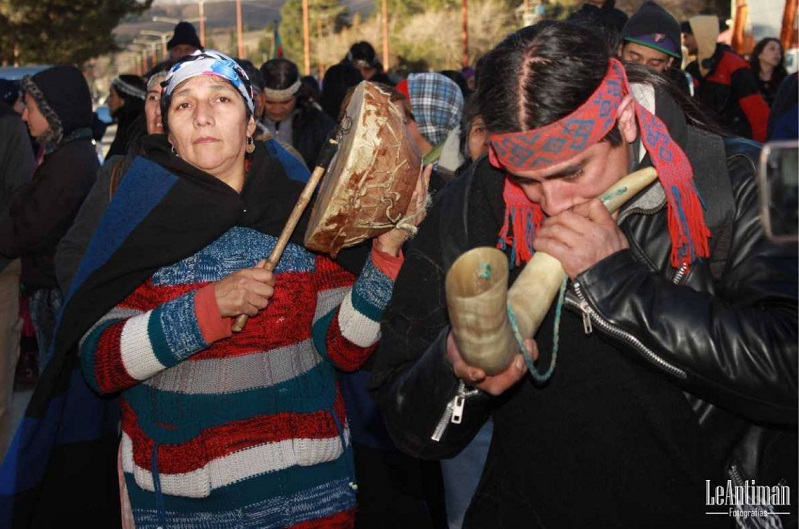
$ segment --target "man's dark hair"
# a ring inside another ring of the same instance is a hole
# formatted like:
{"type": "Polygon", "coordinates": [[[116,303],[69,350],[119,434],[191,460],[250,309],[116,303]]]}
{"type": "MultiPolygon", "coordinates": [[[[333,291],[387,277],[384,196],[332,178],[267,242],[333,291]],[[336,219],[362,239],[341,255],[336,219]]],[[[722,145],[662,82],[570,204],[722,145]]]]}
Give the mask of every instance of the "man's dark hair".
{"type": "Polygon", "coordinates": [[[571,23],[546,21],[520,30],[508,37],[485,57],[478,74],[481,82],[477,92],[478,104],[488,129],[495,133],[522,131],[534,129],[561,119],[582,105],[603,80],[607,70],[610,54],[605,42],[600,36],[571,23]]]}
{"type": "Polygon", "coordinates": [[[274,90],[282,90],[290,87],[300,78],[299,71],[296,64],[284,58],[276,58],[268,61],[261,65],[260,70],[263,75],[265,87],[274,90]]]}

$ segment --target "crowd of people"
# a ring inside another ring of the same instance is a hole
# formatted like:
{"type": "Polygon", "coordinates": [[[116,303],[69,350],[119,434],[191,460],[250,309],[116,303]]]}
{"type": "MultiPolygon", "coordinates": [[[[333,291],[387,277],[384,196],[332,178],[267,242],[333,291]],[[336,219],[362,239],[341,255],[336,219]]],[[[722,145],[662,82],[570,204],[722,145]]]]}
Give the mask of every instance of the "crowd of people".
{"type": "Polygon", "coordinates": [[[111,81],[106,102],[117,130],[101,164],[95,147],[91,93],[78,67],[57,65],[15,82],[0,80],[0,416],[0,527],[274,528],[708,527],[797,527],[797,375],[799,258],[796,245],[769,240],[760,221],[756,158],[762,142],[797,138],[797,73],[788,74],[779,38],[763,38],[746,59],[719,41],[719,18],[700,14],[681,24],[665,7],[649,0],[628,17],[612,0],[590,0],[565,21],[543,21],[508,35],[471,68],[396,75],[382,65],[371,43],[359,41],[319,80],[301,75],[296,63],[280,56],[257,65],[203,47],[191,23],[179,22],[168,44],[169,58],[142,76],[121,73],[111,81]],[[403,224],[331,257],[303,247],[310,206],[286,243],[280,234],[344,115],[353,89],[364,81],[377,84],[403,112],[406,139],[424,162],[403,224]],[[461,348],[447,301],[447,272],[459,256],[484,245],[507,255],[510,286],[540,251],[557,259],[565,272],[559,295],[534,336],[514,336],[511,362],[497,372],[473,364],[461,348]],[[19,426],[11,422],[12,389],[20,351],[21,300],[26,303],[36,335],[38,382],[19,426]],[[614,214],[597,198],[631,171],[654,167],[658,179],[614,214]],[[277,266],[265,266],[267,255],[286,244],[277,266]],[[756,485],[767,493],[730,494],[756,485]],[[250,318],[241,331],[233,325],[242,315],[250,318]]]}

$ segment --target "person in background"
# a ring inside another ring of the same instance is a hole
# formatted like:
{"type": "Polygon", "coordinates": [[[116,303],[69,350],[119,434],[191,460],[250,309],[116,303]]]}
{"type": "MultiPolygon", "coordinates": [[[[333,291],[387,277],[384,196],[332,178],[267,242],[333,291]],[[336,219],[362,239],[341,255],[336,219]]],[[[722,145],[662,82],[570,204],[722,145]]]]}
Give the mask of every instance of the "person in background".
{"type": "Polygon", "coordinates": [[[758,41],[751,53],[749,63],[758,83],[758,88],[766,103],[771,107],[781,83],[788,75],[785,65],[784,51],[778,38],[768,37],[758,41]]]}
{"type": "Polygon", "coordinates": [[[79,209],[95,180],[99,164],[91,137],[92,103],[89,88],[81,72],[73,66],[55,66],[22,79],[25,107],[22,118],[27,124],[30,133],[44,149],[44,158],[35,171],[31,182],[20,188],[11,203],[7,214],[0,223],[0,254],[7,258],[22,258],[22,283],[30,295],[30,311],[39,348],[38,364],[40,375],[46,366],[57,314],[63,299],[55,274],[54,259],[57,244],[70,227],[79,209]]]}
{"type": "MultiPolygon", "coordinates": [[[[478,104],[489,131],[489,154],[441,192],[409,247],[381,326],[382,334],[369,383],[397,447],[420,458],[443,459],[461,451],[490,415],[495,428],[484,472],[463,524],[465,528],[556,527],[728,527],[727,516],[707,516],[706,485],[726,485],[725,460],[759,438],[741,435],[742,429],[757,435],[758,423],[778,424],[795,435],[797,406],[797,246],[777,245],[766,239],[760,219],[753,163],[748,158],[727,154],[722,137],[690,127],[659,74],[633,64],[625,69],[599,36],[567,22],[547,22],[513,33],[489,53],[479,73],[478,104]],[[534,339],[522,337],[507,369],[492,375],[465,361],[454,338],[446,299],[445,276],[453,261],[464,252],[479,246],[496,247],[509,256],[511,284],[536,252],[546,252],[564,264],[563,297],[550,308],[534,339]],[[636,196],[614,218],[597,198],[630,171],[652,164],[660,178],[636,196]],[[717,223],[731,214],[730,251],[716,256],[717,223]],[[632,96],[629,83],[641,84],[656,97],[653,111],[632,96]],[[724,205],[723,184],[732,188],[724,205]]],[[[776,475],[746,474],[760,484],[777,485],[783,477],[795,482],[796,450],[771,465],[776,475]]],[[[741,466],[730,465],[730,475],[740,475],[741,466]]]]}
{"type": "Polygon", "coordinates": [[[106,154],[106,160],[113,156],[126,154],[131,143],[137,141],[146,132],[146,123],[144,117],[145,96],[147,88],[145,79],[137,75],[123,74],[113,79],[109,88],[109,94],[106,100],[106,104],[117,125],[115,137],[106,154]]]}
{"type": "Polygon", "coordinates": [[[462,115],[464,100],[461,90],[456,83],[447,77],[438,73],[414,73],[397,85],[397,89],[407,97],[410,103],[413,118],[408,124],[412,136],[422,152],[424,164],[437,164],[431,182],[431,192],[435,192],[442,188],[453,176],[464,160],[460,150],[460,122],[462,115]]]}
{"type": "Polygon", "coordinates": [[[364,80],[383,83],[393,87],[394,83],[384,70],[384,67],[380,61],[374,48],[368,41],[360,41],[353,44],[345,57],[342,61],[353,65],[360,71],[364,80]]]}
{"type": "MultiPolygon", "coordinates": [[[[9,108],[12,108],[17,114],[21,116],[25,108],[23,94],[20,82],[15,80],[0,79],[0,94],[2,94],[2,98],[9,108]]],[[[40,147],[33,136],[29,135],[29,139],[32,151],[38,165],[41,160],[40,147]]]]}
{"type": "MultiPolygon", "coordinates": [[[[12,406],[15,372],[20,353],[21,325],[19,306],[21,266],[20,260],[0,257],[0,462],[4,457],[13,434],[12,425],[13,410],[12,406]]],[[[12,198],[19,187],[29,181],[35,167],[34,157],[30,148],[28,131],[19,114],[13,110],[6,101],[16,102],[19,93],[19,84],[5,91],[0,102],[0,218],[6,217],[12,198]]]]}
{"type": "Polygon", "coordinates": [[[799,136],[799,97],[797,97],[798,88],[797,71],[786,77],[781,84],[773,102],[769,118],[768,131],[768,140],[796,140],[799,136]]]}
{"type": "Polygon", "coordinates": [[[590,27],[594,30],[598,30],[604,37],[609,46],[614,50],[618,46],[621,33],[628,20],[628,16],[622,11],[616,8],[616,0],[586,0],[581,7],[569,17],[570,21],[577,23],[586,27],[590,27]]]}
{"type": "Polygon", "coordinates": [[[297,66],[287,59],[277,58],[265,62],[260,68],[264,81],[264,99],[265,111],[262,121],[274,138],[283,144],[288,144],[300,153],[307,167],[315,167],[319,153],[329,134],[337,123],[326,114],[309,103],[300,93],[302,84],[297,66]]]}
{"type": "MultiPolygon", "coordinates": [[[[472,439],[458,454],[441,460],[441,465],[448,529],[458,529],[462,527],[465,514],[480,481],[490,445],[493,429],[493,421],[489,418],[472,439]]],[[[488,152],[488,133],[484,119],[479,113],[476,97],[472,96],[465,104],[463,113],[462,130],[467,131],[462,140],[462,151],[466,160],[457,173],[460,178],[477,160],[488,152]]]]}
{"type": "MultiPolygon", "coordinates": [[[[58,244],[54,260],[56,277],[61,290],[65,295],[69,293],[73,280],[93,234],[99,222],[121,181],[140,150],[141,136],[132,143],[124,154],[111,155],[99,170],[96,181],[81,206],[70,228],[58,244]]],[[[161,93],[161,83],[167,76],[170,65],[166,69],[151,75],[146,84],[146,91],[143,110],[147,135],[163,134],[160,105],[161,93]]]]}
{"type": "Polygon", "coordinates": [[[198,50],[202,50],[203,46],[198,36],[194,27],[190,22],[182,21],[175,25],[173,36],[167,43],[167,48],[170,61],[175,62],[184,57],[192,54],[198,50]]]}
{"type": "Polygon", "coordinates": [[[692,76],[696,98],[707,111],[711,112],[728,133],[762,142],[766,139],[769,108],[758,89],[757,81],[748,62],[736,53],[727,45],[717,42],[719,31],[719,19],[714,15],[697,15],[681,25],[684,44],[690,54],[696,56],[696,60],[686,67],[686,71],[692,76]]]}
{"type": "Polygon", "coordinates": [[[349,89],[357,85],[364,80],[359,70],[351,64],[347,62],[343,62],[332,66],[326,70],[322,84],[322,90],[319,102],[322,108],[326,114],[336,121],[338,121],[342,103],[349,89]]]}

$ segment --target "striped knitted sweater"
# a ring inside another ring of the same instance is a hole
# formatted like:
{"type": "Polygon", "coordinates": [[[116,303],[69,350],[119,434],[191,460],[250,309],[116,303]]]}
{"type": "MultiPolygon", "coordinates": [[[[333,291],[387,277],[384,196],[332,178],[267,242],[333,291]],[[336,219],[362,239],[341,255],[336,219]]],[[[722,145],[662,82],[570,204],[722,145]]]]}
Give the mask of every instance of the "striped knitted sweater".
{"type": "Polygon", "coordinates": [[[201,251],[173,265],[161,268],[85,333],[80,346],[82,369],[91,387],[102,393],[122,392],[122,461],[137,527],[260,527],[351,527],[354,518],[355,492],[349,437],[343,402],[335,382],[334,365],[345,370],[356,370],[371,353],[378,338],[380,316],[391,294],[392,280],[377,265],[386,256],[373,252],[358,280],[325,257],[313,255],[300,246],[289,244],[275,272],[276,286],[268,307],[249,321],[243,332],[232,335],[230,318],[219,318],[212,283],[237,270],[255,265],[259,256],[268,255],[277,239],[249,228],[234,227],[201,251]]]}

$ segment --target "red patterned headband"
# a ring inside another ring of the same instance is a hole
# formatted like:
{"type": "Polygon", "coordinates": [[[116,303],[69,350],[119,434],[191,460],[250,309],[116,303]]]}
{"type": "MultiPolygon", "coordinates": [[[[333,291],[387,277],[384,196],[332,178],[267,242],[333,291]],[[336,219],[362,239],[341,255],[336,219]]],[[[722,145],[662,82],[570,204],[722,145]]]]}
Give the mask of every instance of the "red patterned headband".
{"type": "MultiPolygon", "coordinates": [[[[489,156],[492,165],[516,174],[535,169],[542,169],[571,159],[598,142],[615,126],[618,116],[618,109],[625,96],[631,92],[623,65],[617,59],[611,59],[604,80],[582,106],[560,120],[537,129],[519,132],[490,135],[489,156]]],[[[693,182],[693,170],[686,155],[671,137],[663,122],[633,99],[634,108],[643,144],[649,154],[667,198],[669,230],[672,242],[671,263],[675,268],[709,256],[708,240],[710,232],[705,223],[703,207],[693,182]]]]}

